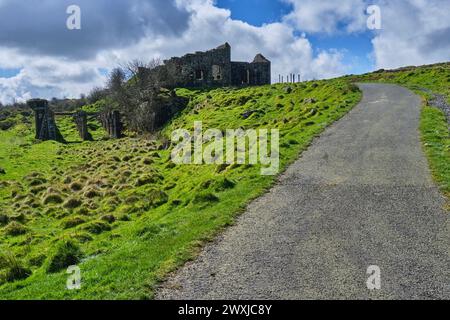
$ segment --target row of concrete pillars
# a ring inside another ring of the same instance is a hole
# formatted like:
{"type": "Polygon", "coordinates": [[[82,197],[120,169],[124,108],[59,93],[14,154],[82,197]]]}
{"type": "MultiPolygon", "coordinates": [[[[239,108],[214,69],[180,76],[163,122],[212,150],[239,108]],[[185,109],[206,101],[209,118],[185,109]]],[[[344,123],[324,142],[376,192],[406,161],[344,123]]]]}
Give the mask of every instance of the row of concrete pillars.
{"type": "Polygon", "coordinates": [[[286,79],[283,75],[279,74],[279,83],[293,83],[302,82],[301,74],[296,74],[293,73],[286,75],[286,79]]]}
{"type": "Polygon", "coordinates": [[[120,113],[116,111],[107,112],[99,114],[90,114],[84,111],[79,111],[75,113],[56,113],[49,109],[48,101],[43,99],[34,99],[27,101],[28,106],[35,112],[35,138],[43,141],[52,140],[60,142],[66,142],[56,124],[55,115],[72,116],[77,127],[80,137],[84,141],[89,141],[93,139],[88,129],[88,116],[93,116],[98,118],[111,138],[121,138],[123,128],[120,117],[120,113]]]}
{"type": "Polygon", "coordinates": [[[123,127],[120,117],[120,113],[117,111],[112,111],[110,112],[104,113],[100,115],[100,120],[103,126],[107,131],[110,137],[116,139],[118,139],[122,137],[122,133],[123,127]]]}

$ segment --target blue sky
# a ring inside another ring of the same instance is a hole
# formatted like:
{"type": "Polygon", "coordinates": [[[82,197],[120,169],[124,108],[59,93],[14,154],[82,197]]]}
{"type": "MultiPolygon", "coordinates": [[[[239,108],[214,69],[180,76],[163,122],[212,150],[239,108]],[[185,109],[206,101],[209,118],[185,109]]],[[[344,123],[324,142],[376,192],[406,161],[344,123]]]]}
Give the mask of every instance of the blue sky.
{"type": "MultiPolygon", "coordinates": [[[[329,34],[307,34],[308,38],[315,49],[316,53],[326,50],[338,50],[344,52],[343,62],[348,68],[348,73],[360,74],[373,71],[375,67],[375,63],[372,56],[373,47],[371,41],[374,34],[370,31],[353,34],[339,33],[331,35],[329,34]]],[[[293,10],[293,6],[286,1],[278,0],[217,0],[216,3],[218,7],[231,10],[231,18],[243,21],[255,26],[260,26],[275,22],[281,22],[283,18],[293,10]]],[[[301,34],[303,30],[297,30],[297,34],[301,34]]]]}
{"type": "Polygon", "coordinates": [[[338,0],[125,0],[49,0],[37,2],[33,0],[0,0],[0,102],[23,101],[31,98],[78,97],[106,84],[108,71],[135,59],[147,62],[154,58],[164,59],[192,52],[214,48],[226,42],[232,45],[232,59],[238,61],[251,61],[259,52],[272,61],[272,81],[277,82],[279,74],[301,73],[304,80],[333,78],[351,73],[358,74],[382,68],[391,69],[409,65],[422,65],[450,60],[450,0],[338,0]],[[81,8],[82,30],[69,31],[66,25],[67,8],[75,3],[81,8]],[[382,29],[374,32],[367,29],[367,8],[374,4],[381,10],[382,29]]]}
{"type": "Polygon", "coordinates": [[[0,77],[7,78],[11,78],[16,76],[20,73],[21,69],[19,68],[0,68],[0,77]]]}
{"type": "Polygon", "coordinates": [[[287,14],[292,10],[292,6],[285,2],[274,0],[216,0],[217,7],[229,9],[231,10],[231,18],[238,20],[244,21],[252,25],[259,26],[266,23],[271,23],[280,21],[283,16],[287,14]]]}
{"type": "Polygon", "coordinates": [[[309,39],[316,50],[329,50],[336,49],[344,52],[343,63],[349,67],[349,73],[360,74],[374,71],[375,65],[372,55],[373,47],[371,42],[372,32],[363,32],[365,33],[351,34],[352,35],[341,34],[332,36],[326,35],[313,35],[309,36],[309,39]]]}

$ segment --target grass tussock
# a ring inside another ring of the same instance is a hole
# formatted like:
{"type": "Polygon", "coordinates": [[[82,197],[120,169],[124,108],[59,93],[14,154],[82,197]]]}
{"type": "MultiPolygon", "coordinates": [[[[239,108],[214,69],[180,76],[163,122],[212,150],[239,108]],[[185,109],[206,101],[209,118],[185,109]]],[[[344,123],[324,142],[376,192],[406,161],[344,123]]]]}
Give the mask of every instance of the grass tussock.
{"type": "Polygon", "coordinates": [[[76,265],[80,260],[82,256],[81,250],[78,244],[73,240],[60,240],[51,254],[47,262],[46,269],[47,273],[54,273],[64,269],[72,265],[76,265]]]}
{"type": "Polygon", "coordinates": [[[26,234],[28,232],[28,228],[21,223],[16,221],[12,221],[4,228],[4,232],[6,235],[14,237],[26,234]]]}
{"type": "Polygon", "coordinates": [[[28,278],[32,273],[30,269],[19,259],[13,254],[9,252],[0,254],[0,269],[3,270],[0,274],[0,284],[7,282],[12,282],[28,278]]]}
{"type": "Polygon", "coordinates": [[[47,205],[50,204],[60,204],[64,202],[64,201],[61,195],[57,194],[50,194],[46,196],[45,196],[43,200],[43,204],[47,205]]]}
{"type": "MultiPolygon", "coordinates": [[[[123,299],[150,298],[159,277],[192,257],[193,248],[231,223],[247,202],[261,194],[275,182],[274,177],[260,175],[261,165],[176,165],[169,159],[173,146],[168,141],[173,130],[182,128],[192,132],[194,121],[202,121],[204,130],[216,128],[224,132],[228,129],[279,129],[281,170],[297,158],[299,154],[325,127],[341,117],[359,101],[361,94],[342,79],[288,85],[273,85],[235,89],[221,88],[202,90],[178,89],[177,94],[190,100],[188,107],[174,118],[159,134],[151,137],[129,137],[118,140],[102,139],[94,132],[94,142],[62,145],[52,142],[35,143],[32,127],[25,125],[0,132],[0,157],[6,173],[0,177],[9,183],[0,189],[0,209],[7,217],[0,230],[2,238],[0,249],[10,251],[32,265],[33,281],[21,288],[6,283],[0,286],[0,298],[68,298],[72,299],[95,298],[123,299]],[[83,270],[83,290],[68,292],[60,282],[66,278],[65,269],[72,264],[78,264],[83,270]],[[11,222],[10,218],[20,210],[26,211],[22,225],[29,231],[14,238],[6,234],[5,229],[11,222]],[[30,181],[39,180],[39,185],[30,186],[30,181]],[[19,147],[18,140],[27,147],[19,147]]],[[[72,122],[58,119],[58,125],[68,141],[79,141],[72,122]]]]}

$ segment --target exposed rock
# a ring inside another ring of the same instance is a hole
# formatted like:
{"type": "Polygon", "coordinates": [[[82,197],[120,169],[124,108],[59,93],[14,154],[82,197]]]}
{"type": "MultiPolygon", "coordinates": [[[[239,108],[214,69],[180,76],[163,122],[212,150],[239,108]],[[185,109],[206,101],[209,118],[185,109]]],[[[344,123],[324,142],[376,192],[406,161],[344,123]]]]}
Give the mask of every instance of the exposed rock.
{"type": "Polygon", "coordinates": [[[254,110],[250,110],[246,111],[243,113],[241,115],[243,119],[247,119],[257,111],[254,110]]]}
{"type": "Polygon", "coordinates": [[[445,96],[441,95],[435,94],[433,98],[429,102],[430,105],[434,107],[438,108],[443,111],[447,119],[447,123],[450,124],[450,106],[447,102],[445,96]]]}
{"type": "Polygon", "coordinates": [[[318,101],[314,98],[306,98],[305,100],[304,98],[304,103],[308,103],[313,104],[317,102],[318,101]]]}
{"type": "Polygon", "coordinates": [[[450,125],[450,105],[447,103],[445,95],[435,94],[430,90],[426,88],[420,88],[421,91],[431,94],[434,97],[428,101],[429,105],[437,108],[444,112],[445,115],[447,119],[448,124],[450,125]]]}

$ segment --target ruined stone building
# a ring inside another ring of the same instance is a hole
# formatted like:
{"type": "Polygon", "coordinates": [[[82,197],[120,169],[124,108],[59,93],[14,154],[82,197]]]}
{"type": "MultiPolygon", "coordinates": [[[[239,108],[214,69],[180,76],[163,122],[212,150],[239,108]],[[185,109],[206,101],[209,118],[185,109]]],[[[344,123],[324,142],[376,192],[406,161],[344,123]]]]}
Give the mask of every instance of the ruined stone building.
{"type": "Polygon", "coordinates": [[[231,46],[227,43],[216,48],[205,52],[197,52],[193,54],[188,54],[182,57],[176,57],[164,61],[164,65],[157,67],[154,71],[164,75],[166,85],[170,87],[193,87],[216,86],[230,86],[263,85],[271,83],[271,62],[265,58],[262,54],[257,54],[252,62],[235,62],[231,61],[231,46]]]}

